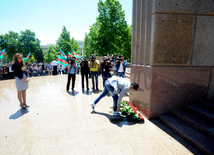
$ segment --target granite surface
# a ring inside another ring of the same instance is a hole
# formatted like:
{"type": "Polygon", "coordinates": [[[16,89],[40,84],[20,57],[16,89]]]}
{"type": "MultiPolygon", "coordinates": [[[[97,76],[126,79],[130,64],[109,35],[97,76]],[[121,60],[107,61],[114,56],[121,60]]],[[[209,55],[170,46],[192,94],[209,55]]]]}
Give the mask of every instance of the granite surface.
{"type": "Polygon", "coordinates": [[[213,53],[214,45],[213,41],[214,39],[214,17],[212,16],[197,16],[196,25],[195,35],[194,40],[193,50],[192,59],[192,66],[214,66],[214,51],[213,53]]]}
{"type": "Polygon", "coordinates": [[[212,0],[204,0],[206,1],[200,0],[155,0],[154,9],[155,7],[154,12],[161,12],[178,13],[184,13],[201,14],[210,14],[214,15],[214,1],[212,0]]]}
{"type": "Polygon", "coordinates": [[[131,61],[132,63],[136,63],[136,58],[135,60],[136,54],[136,44],[137,40],[136,38],[137,34],[136,36],[137,30],[136,31],[137,27],[137,20],[136,22],[137,18],[137,1],[133,1],[133,5],[132,18],[132,39],[131,52],[132,50],[131,55],[131,61]]]}
{"type": "Polygon", "coordinates": [[[152,118],[164,113],[170,112],[173,110],[186,105],[195,103],[201,100],[206,100],[209,87],[210,68],[206,68],[178,67],[149,67],[132,65],[131,70],[131,80],[136,81],[134,82],[140,83],[140,89],[134,94],[130,96],[130,101],[140,109],[144,114],[147,118],[152,118]]]}
{"type": "Polygon", "coordinates": [[[190,64],[190,58],[192,49],[192,45],[194,29],[195,18],[194,16],[172,15],[156,14],[158,15],[154,15],[155,20],[154,23],[154,36],[153,49],[151,59],[152,59],[151,66],[189,66],[190,64]]]}
{"type": "Polygon", "coordinates": [[[212,68],[211,71],[210,81],[209,86],[208,99],[210,100],[214,100],[214,68],[212,68]]]}
{"type": "MultiPolygon", "coordinates": [[[[65,92],[66,89],[67,75],[59,76],[37,77],[30,78],[29,87],[27,91],[27,102],[31,107],[27,110],[21,110],[19,106],[15,84],[15,80],[0,81],[0,154],[3,155],[27,154],[36,155],[56,155],[60,154],[67,155],[75,155],[79,154],[84,155],[92,154],[103,155],[122,154],[126,155],[135,154],[173,154],[188,155],[201,153],[188,143],[166,127],[161,127],[162,124],[157,122],[155,124],[145,118],[145,123],[133,123],[125,121],[111,121],[112,115],[109,111],[112,111],[112,97],[104,97],[97,105],[94,114],[88,104],[95,100],[99,94],[86,95],[81,92],[81,77],[77,74],[76,81],[75,90],[79,92],[76,96],[72,96],[65,92]]],[[[102,89],[102,79],[99,75],[99,88],[102,89]]],[[[89,79],[89,85],[91,89],[91,79],[89,79]]],[[[128,100],[128,96],[123,98],[128,100]]]]}

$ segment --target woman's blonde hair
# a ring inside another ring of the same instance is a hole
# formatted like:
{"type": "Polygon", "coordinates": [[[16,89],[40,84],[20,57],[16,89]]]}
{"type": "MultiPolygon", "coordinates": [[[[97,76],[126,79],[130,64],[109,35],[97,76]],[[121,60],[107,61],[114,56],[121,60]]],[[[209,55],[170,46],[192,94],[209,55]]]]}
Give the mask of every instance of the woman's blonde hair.
{"type": "Polygon", "coordinates": [[[18,59],[19,56],[23,57],[20,53],[16,53],[13,57],[13,59],[15,63],[19,68],[21,71],[27,71],[27,70],[23,61],[19,63],[18,60],[18,59]]]}

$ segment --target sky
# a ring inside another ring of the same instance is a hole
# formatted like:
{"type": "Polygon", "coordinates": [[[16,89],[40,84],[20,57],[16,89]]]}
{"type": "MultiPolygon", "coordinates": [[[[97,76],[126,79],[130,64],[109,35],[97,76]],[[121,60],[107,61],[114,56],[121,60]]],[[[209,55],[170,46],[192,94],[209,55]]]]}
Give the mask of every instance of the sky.
{"type": "MultiPolygon", "coordinates": [[[[0,35],[8,33],[9,31],[13,31],[19,33],[28,29],[35,32],[37,38],[41,41],[41,45],[55,44],[62,31],[64,25],[70,33],[71,39],[73,36],[75,40],[84,40],[85,32],[89,33],[89,26],[96,22],[96,18],[98,15],[97,6],[98,0],[0,0],[0,7],[1,5],[0,14],[0,35]]],[[[122,8],[125,12],[125,18],[128,24],[132,26],[132,0],[119,0],[122,5],[122,8]]]]}

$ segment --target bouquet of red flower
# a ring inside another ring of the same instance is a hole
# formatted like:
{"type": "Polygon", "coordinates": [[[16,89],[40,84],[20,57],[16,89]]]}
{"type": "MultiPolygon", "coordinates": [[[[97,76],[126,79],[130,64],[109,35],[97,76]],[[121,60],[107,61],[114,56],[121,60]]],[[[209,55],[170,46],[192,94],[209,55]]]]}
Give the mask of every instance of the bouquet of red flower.
{"type": "Polygon", "coordinates": [[[121,114],[127,118],[127,121],[133,121],[137,122],[144,121],[144,119],[142,115],[142,114],[139,113],[137,109],[137,108],[134,107],[130,102],[126,101],[122,101],[120,107],[120,111],[123,113],[121,114]]]}

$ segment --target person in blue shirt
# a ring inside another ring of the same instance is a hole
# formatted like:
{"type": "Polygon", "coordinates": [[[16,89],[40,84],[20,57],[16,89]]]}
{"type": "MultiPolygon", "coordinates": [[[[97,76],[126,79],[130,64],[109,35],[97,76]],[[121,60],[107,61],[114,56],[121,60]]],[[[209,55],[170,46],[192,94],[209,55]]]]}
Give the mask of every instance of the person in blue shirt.
{"type": "Polygon", "coordinates": [[[124,56],[122,55],[120,55],[118,59],[120,59],[116,61],[118,61],[117,64],[116,68],[117,74],[118,77],[127,78],[125,76],[126,66],[127,68],[127,63],[124,59],[124,56]]]}
{"type": "Polygon", "coordinates": [[[109,92],[113,99],[113,115],[120,115],[120,106],[122,99],[125,94],[126,93],[130,91],[137,91],[139,86],[136,82],[131,82],[128,80],[124,78],[114,76],[106,80],[103,92],[98,97],[94,102],[89,105],[91,106],[93,111],[95,111],[95,106],[100,100],[101,99],[107,95],[109,92]]]}
{"type": "Polygon", "coordinates": [[[71,78],[72,78],[72,91],[74,94],[74,90],[76,75],[76,71],[77,65],[75,61],[75,57],[71,58],[68,62],[69,62],[68,71],[67,70],[68,76],[67,86],[66,89],[69,94],[69,90],[71,78]]]}

